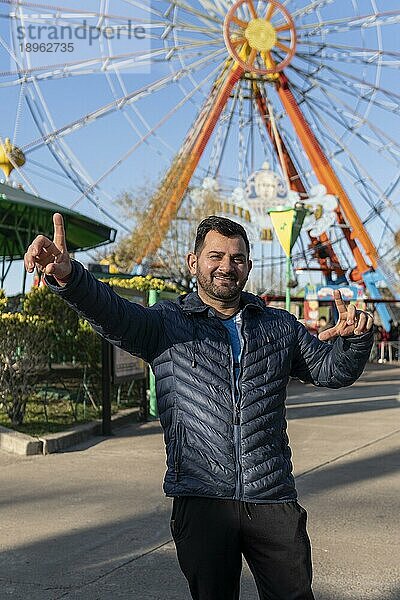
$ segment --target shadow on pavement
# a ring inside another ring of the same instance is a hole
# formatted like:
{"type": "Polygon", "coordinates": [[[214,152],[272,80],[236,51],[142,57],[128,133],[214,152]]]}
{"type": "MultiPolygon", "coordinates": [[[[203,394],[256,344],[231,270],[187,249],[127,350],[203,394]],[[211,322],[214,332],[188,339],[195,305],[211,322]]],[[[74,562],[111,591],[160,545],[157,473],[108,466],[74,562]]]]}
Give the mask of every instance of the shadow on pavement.
{"type": "Polygon", "coordinates": [[[333,404],[311,406],[305,407],[297,407],[293,404],[287,406],[287,416],[288,420],[295,419],[312,418],[339,415],[340,414],[348,414],[361,412],[376,411],[387,409],[399,408],[400,406],[399,401],[395,398],[391,399],[358,401],[344,403],[339,400],[333,404]]]}
{"type": "Polygon", "coordinates": [[[134,438],[144,436],[155,435],[161,433],[162,430],[158,420],[141,423],[134,422],[118,427],[114,427],[110,436],[97,435],[77,445],[69,447],[62,451],[62,453],[71,453],[81,451],[93,447],[106,441],[111,438],[126,438],[130,437],[134,438]]]}
{"type": "Polygon", "coordinates": [[[312,493],[316,493],[349,485],[353,485],[362,481],[383,477],[392,473],[396,473],[400,470],[399,453],[397,449],[393,451],[384,452],[365,458],[355,459],[342,463],[331,465],[325,465],[323,469],[317,469],[303,473],[299,473],[296,477],[296,481],[303,480],[301,484],[302,489],[302,494],[307,494],[307,479],[312,479],[312,493]]]}

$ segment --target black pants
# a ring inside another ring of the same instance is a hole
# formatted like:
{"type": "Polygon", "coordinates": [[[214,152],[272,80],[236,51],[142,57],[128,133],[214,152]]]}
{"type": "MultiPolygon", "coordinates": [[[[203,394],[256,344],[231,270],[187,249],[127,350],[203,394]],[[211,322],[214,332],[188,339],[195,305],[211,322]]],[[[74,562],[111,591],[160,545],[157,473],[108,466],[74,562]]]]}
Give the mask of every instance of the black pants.
{"type": "Polygon", "coordinates": [[[175,542],[179,564],[188,582],[193,600],[239,600],[240,580],[243,554],[253,574],[261,600],[315,600],[311,588],[312,573],[310,544],[306,529],[307,512],[296,502],[272,504],[260,504],[246,503],[233,500],[223,500],[194,497],[178,497],[174,499],[171,521],[171,530],[175,542]]]}

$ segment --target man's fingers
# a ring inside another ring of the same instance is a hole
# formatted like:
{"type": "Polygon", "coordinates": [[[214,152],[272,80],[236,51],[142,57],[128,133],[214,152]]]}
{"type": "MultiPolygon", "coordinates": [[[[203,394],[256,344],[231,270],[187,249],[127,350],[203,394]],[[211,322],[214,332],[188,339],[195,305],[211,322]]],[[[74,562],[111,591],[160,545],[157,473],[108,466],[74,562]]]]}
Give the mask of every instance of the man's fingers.
{"type": "Polygon", "coordinates": [[[347,306],[347,321],[346,319],[347,325],[351,325],[355,324],[356,320],[356,310],[355,306],[350,304],[350,305],[347,306]]]}
{"type": "Polygon", "coordinates": [[[323,331],[318,334],[318,339],[322,341],[326,341],[333,338],[336,338],[339,334],[337,326],[334,326],[334,327],[327,329],[323,331]]]}
{"type": "Polygon", "coordinates": [[[374,320],[372,315],[366,312],[362,311],[361,310],[358,314],[358,323],[354,332],[354,333],[359,335],[368,331],[371,330],[372,326],[373,326],[374,320]]]}
{"type": "Polygon", "coordinates": [[[357,321],[356,326],[354,332],[357,335],[359,335],[365,331],[365,329],[367,321],[367,316],[365,313],[361,312],[357,315],[357,321]]]}
{"type": "Polygon", "coordinates": [[[63,218],[60,213],[56,213],[53,215],[54,235],[53,241],[55,245],[63,252],[67,252],[66,244],[64,224],[63,218]]]}
{"type": "Polygon", "coordinates": [[[36,266],[42,267],[48,264],[48,262],[52,261],[61,254],[60,249],[50,240],[44,236],[40,235],[35,238],[35,239],[29,247],[24,257],[25,268],[30,272],[32,272],[36,266]]]}
{"type": "Polygon", "coordinates": [[[57,277],[58,276],[62,278],[65,275],[63,267],[53,262],[49,262],[42,271],[47,275],[52,275],[57,277]]]}
{"type": "Polygon", "coordinates": [[[334,300],[339,314],[339,318],[342,319],[347,311],[347,307],[342,298],[341,293],[339,290],[335,289],[333,293],[334,293],[334,300]]]}
{"type": "Polygon", "coordinates": [[[319,340],[324,341],[334,338],[338,336],[345,337],[353,335],[360,335],[370,330],[373,325],[373,316],[366,312],[362,311],[356,311],[355,305],[350,305],[345,307],[346,311],[344,314],[344,318],[340,318],[337,324],[333,327],[324,331],[320,332],[318,336],[319,340]]]}

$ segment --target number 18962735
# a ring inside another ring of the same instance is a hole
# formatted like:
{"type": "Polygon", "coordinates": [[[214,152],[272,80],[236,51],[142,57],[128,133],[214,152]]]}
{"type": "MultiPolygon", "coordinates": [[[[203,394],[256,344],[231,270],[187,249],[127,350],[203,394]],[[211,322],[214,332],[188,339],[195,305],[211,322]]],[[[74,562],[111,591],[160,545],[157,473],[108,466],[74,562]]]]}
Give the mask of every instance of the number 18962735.
{"type": "Polygon", "coordinates": [[[20,44],[20,51],[30,53],[30,52],[37,53],[55,53],[57,52],[70,53],[74,51],[74,42],[39,42],[25,42],[20,44]]]}

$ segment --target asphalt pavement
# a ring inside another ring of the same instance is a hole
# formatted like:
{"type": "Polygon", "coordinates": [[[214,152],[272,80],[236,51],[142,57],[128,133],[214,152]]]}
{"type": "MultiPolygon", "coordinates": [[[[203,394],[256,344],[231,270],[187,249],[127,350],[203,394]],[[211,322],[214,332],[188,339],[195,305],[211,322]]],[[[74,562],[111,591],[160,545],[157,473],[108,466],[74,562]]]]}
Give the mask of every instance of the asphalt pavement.
{"type": "MultiPolygon", "coordinates": [[[[96,437],[63,453],[44,456],[20,457],[0,451],[0,599],[37,600],[115,600],[190,600],[186,583],[179,570],[169,529],[170,500],[163,496],[161,485],[165,466],[162,434],[157,421],[144,424],[133,424],[117,430],[111,438],[96,437]]],[[[308,511],[314,563],[314,589],[316,600],[400,600],[399,503],[400,494],[399,411],[400,369],[380,365],[366,371],[358,382],[350,388],[328,390],[298,383],[290,384],[287,414],[300,502],[308,511]]],[[[246,565],[243,571],[241,600],[256,600],[258,595],[246,565]]]]}

